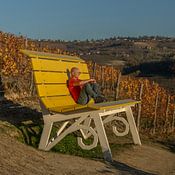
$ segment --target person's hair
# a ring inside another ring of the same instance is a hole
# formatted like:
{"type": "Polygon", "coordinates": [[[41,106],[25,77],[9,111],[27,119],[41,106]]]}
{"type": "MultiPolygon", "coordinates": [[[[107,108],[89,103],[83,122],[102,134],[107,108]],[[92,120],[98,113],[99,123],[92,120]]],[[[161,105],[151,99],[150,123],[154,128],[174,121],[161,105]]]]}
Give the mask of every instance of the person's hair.
{"type": "Polygon", "coordinates": [[[76,70],[78,70],[78,68],[76,67],[72,67],[71,70],[71,74],[76,70]]]}

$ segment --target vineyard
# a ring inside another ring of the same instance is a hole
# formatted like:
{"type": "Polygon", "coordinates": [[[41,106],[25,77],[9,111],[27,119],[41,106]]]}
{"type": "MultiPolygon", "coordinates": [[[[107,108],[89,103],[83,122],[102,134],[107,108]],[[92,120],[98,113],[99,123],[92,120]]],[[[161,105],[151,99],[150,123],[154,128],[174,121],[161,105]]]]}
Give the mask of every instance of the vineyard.
{"type": "MultiPolygon", "coordinates": [[[[134,99],[141,100],[142,103],[135,108],[135,113],[137,125],[140,131],[141,132],[146,133],[153,135],[167,134],[175,131],[175,95],[170,95],[166,90],[161,87],[157,83],[141,78],[137,78],[129,76],[122,76],[120,71],[111,66],[99,65],[93,62],[87,62],[88,64],[90,75],[95,78],[100,85],[103,93],[110,100],[114,100],[130,98],[134,99]]],[[[31,40],[26,38],[22,36],[17,37],[17,36],[11,34],[0,32],[0,66],[1,74],[0,90],[2,95],[2,90],[4,88],[5,96],[12,100],[22,100],[29,99],[32,97],[36,97],[36,92],[33,83],[33,76],[31,70],[30,60],[26,57],[20,53],[20,49],[27,49],[31,50],[48,52],[61,54],[76,55],[75,53],[71,53],[60,49],[51,47],[48,45],[39,45],[37,41],[31,40]]]]}

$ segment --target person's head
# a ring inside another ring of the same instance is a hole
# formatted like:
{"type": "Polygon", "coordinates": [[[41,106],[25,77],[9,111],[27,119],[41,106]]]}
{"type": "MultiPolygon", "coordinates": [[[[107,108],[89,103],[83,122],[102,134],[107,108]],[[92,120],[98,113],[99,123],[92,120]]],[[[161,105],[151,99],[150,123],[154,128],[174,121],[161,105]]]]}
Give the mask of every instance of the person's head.
{"type": "Polygon", "coordinates": [[[71,70],[71,77],[75,77],[78,78],[81,72],[80,72],[79,68],[75,67],[74,66],[71,70]]]}

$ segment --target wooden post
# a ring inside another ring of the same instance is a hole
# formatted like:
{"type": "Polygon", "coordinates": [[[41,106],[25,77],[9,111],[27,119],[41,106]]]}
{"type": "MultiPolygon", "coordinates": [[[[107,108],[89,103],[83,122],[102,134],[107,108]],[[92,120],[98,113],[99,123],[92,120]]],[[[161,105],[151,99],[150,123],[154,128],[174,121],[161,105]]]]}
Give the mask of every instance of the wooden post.
{"type": "Polygon", "coordinates": [[[1,58],[2,54],[0,52],[0,101],[4,99],[4,93],[2,79],[2,63],[3,65],[2,56],[1,58]]]}
{"type": "Polygon", "coordinates": [[[117,100],[119,96],[119,89],[121,77],[121,72],[119,72],[116,85],[115,98],[115,100],[117,100]]]}
{"type": "Polygon", "coordinates": [[[103,92],[105,95],[106,89],[106,83],[105,79],[106,79],[105,66],[103,66],[103,80],[102,84],[103,88],[103,92]]]}
{"type": "Polygon", "coordinates": [[[94,62],[93,65],[93,72],[92,77],[95,78],[96,74],[96,62],[94,62]]]}
{"type": "Polygon", "coordinates": [[[111,90],[112,92],[114,88],[113,83],[113,78],[114,80],[113,75],[114,70],[113,72],[113,66],[111,66],[111,90]]]}
{"type": "Polygon", "coordinates": [[[2,80],[2,74],[0,74],[0,101],[4,99],[4,94],[2,80]]]}
{"type": "Polygon", "coordinates": [[[104,70],[102,64],[101,67],[101,86],[104,90],[104,70]]]}
{"type": "Polygon", "coordinates": [[[156,127],[157,117],[157,108],[158,104],[159,92],[156,93],[155,106],[154,114],[153,127],[153,134],[155,134],[156,127]]]}
{"type": "Polygon", "coordinates": [[[105,83],[104,81],[105,87],[105,92],[107,96],[108,81],[107,80],[108,73],[107,75],[107,67],[104,69],[106,70],[105,75],[105,83]]]}
{"type": "Polygon", "coordinates": [[[174,132],[175,119],[175,109],[174,109],[172,121],[172,132],[174,132]]]}
{"type": "MultiPolygon", "coordinates": [[[[141,110],[141,103],[139,103],[138,106],[138,111],[137,122],[137,126],[138,132],[140,128],[140,124],[141,110]]],[[[142,83],[140,87],[139,99],[141,102],[142,98],[143,88],[144,84],[142,83]]]]}
{"type": "Polygon", "coordinates": [[[169,110],[170,98],[170,94],[167,99],[166,112],[165,117],[166,121],[165,119],[166,123],[168,120],[168,114],[169,110]]]}
{"type": "Polygon", "coordinates": [[[34,88],[34,78],[33,71],[31,72],[31,76],[30,89],[30,95],[33,96],[34,88]]]}
{"type": "Polygon", "coordinates": [[[168,116],[169,110],[170,98],[170,94],[167,99],[166,110],[165,117],[164,130],[166,133],[166,129],[168,122],[168,116]]]}

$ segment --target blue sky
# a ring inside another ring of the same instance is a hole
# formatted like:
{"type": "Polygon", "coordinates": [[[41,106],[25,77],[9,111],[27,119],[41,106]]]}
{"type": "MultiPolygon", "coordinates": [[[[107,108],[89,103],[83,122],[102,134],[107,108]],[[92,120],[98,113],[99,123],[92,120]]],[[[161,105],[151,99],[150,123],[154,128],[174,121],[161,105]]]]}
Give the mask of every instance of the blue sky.
{"type": "Polygon", "coordinates": [[[114,36],[132,36],[155,35],[175,37],[175,0],[0,0],[0,30],[6,32],[25,35],[30,38],[41,39],[51,39],[74,40],[96,39],[107,38],[114,36]]]}

